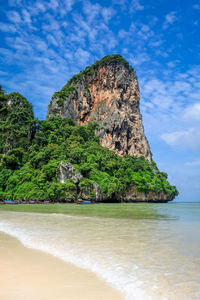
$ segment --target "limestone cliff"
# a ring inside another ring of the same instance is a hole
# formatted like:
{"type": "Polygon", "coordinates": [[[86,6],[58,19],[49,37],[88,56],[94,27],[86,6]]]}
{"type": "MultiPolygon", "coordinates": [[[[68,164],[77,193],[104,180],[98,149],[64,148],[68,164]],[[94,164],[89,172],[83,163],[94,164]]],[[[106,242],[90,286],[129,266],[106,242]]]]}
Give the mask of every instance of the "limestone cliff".
{"type": "Polygon", "coordinates": [[[7,199],[30,201],[75,202],[83,202],[87,200],[94,202],[165,202],[173,200],[178,193],[176,187],[171,185],[167,179],[167,174],[160,171],[151,157],[148,143],[144,135],[141,117],[139,109],[139,90],[136,76],[134,71],[122,57],[114,55],[105,58],[73,77],[60,92],[55,93],[50,106],[48,115],[54,117],[41,121],[35,120],[31,104],[23,96],[18,93],[7,94],[0,86],[0,201],[7,199]],[[116,154],[108,149],[115,149],[116,154]],[[75,121],[66,117],[72,117],[75,121]],[[127,153],[135,155],[123,155],[127,153]]]}
{"type": "Polygon", "coordinates": [[[155,193],[154,191],[150,190],[146,191],[148,192],[137,191],[137,190],[136,186],[132,186],[126,191],[125,192],[122,199],[123,202],[149,202],[154,203],[152,202],[167,203],[168,201],[172,201],[174,199],[175,195],[168,195],[166,192],[162,191],[155,193]]]}
{"type": "Polygon", "coordinates": [[[127,155],[143,156],[149,161],[151,161],[151,154],[148,142],[144,134],[144,130],[139,106],[140,100],[140,93],[136,73],[130,65],[119,55],[109,55],[98,61],[93,65],[71,78],[61,91],[54,94],[48,110],[48,117],[54,115],[58,115],[62,117],[70,117],[80,125],[85,124],[90,121],[96,121],[99,125],[99,129],[95,131],[100,140],[100,144],[114,151],[120,156],[127,155]]]}

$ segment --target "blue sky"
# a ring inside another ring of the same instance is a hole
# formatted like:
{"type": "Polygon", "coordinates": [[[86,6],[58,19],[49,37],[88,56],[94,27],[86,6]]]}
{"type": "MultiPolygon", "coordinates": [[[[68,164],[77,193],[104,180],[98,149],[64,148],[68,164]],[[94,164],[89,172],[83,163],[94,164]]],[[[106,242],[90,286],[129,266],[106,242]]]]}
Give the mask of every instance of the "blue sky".
{"type": "Polygon", "coordinates": [[[178,187],[180,194],[177,201],[200,201],[200,195],[200,30],[200,0],[194,0],[147,0],[112,0],[108,1],[66,0],[53,0],[49,1],[41,0],[0,0],[0,83],[8,92],[17,91],[24,95],[33,105],[36,117],[44,120],[52,94],[60,89],[72,75],[106,55],[111,54],[121,54],[136,70],[139,82],[141,95],[141,109],[146,135],[149,140],[154,159],[160,169],[168,173],[170,182],[178,187]]]}

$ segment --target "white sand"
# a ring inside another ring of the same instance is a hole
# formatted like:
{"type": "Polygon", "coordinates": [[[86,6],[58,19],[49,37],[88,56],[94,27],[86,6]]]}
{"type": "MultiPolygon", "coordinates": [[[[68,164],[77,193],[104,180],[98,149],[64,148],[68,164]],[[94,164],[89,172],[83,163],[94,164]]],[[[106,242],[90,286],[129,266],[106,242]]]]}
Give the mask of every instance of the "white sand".
{"type": "Polygon", "coordinates": [[[122,300],[123,296],[107,284],[96,277],[96,275],[86,270],[80,269],[71,264],[63,262],[57,258],[39,251],[26,248],[16,239],[0,232],[0,299],[3,300],[122,300]]]}

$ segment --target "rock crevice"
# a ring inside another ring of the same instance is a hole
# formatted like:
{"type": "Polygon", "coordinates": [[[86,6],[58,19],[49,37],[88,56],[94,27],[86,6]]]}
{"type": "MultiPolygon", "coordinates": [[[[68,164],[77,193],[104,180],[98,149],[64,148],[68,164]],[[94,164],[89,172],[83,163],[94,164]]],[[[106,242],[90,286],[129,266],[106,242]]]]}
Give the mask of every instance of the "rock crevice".
{"type": "Polygon", "coordinates": [[[58,115],[62,117],[69,117],[76,121],[80,125],[88,123],[90,121],[98,122],[100,130],[96,130],[96,135],[99,137],[101,145],[115,151],[119,155],[134,155],[138,157],[143,156],[149,161],[151,161],[151,151],[147,140],[144,134],[144,130],[142,122],[142,118],[139,107],[140,97],[139,87],[136,73],[120,55],[113,55],[111,60],[104,58],[73,77],[60,92],[55,93],[48,111],[48,117],[54,115],[58,115]]]}

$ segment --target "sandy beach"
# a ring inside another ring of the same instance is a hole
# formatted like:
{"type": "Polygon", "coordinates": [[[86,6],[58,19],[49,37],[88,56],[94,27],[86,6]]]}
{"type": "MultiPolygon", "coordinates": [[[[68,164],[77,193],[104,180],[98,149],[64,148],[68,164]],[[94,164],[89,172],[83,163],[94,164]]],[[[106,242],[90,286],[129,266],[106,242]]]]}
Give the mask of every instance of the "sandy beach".
{"type": "Polygon", "coordinates": [[[103,300],[122,300],[123,298],[120,294],[107,284],[96,277],[96,275],[86,270],[80,269],[71,264],[65,263],[57,258],[39,251],[24,247],[18,240],[1,232],[0,233],[0,300],[47,300],[53,300],[103,300]]]}

